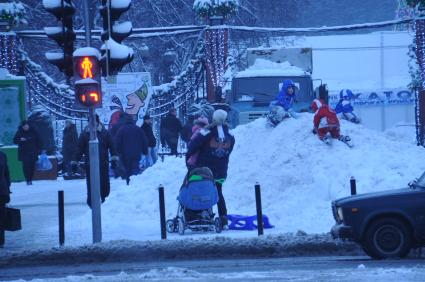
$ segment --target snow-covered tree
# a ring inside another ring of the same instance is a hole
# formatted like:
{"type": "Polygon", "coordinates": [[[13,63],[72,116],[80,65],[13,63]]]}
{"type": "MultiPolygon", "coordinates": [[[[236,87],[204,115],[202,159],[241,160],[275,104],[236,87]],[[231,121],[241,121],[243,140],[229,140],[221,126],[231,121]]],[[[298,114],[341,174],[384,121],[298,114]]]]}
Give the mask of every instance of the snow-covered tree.
{"type": "Polygon", "coordinates": [[[197,14],[202,17],[215,16],[222,16],[227,17],[227,16],[236,14],[237,11],[240,4],[238,0],[195,0],[193,6],[194,9],[197,14]]]}
{"type": "Polygon", "coordinates": [[[26,24],[27,22],[25,17],[26,15],[26,11],[24,6],[21,2],[17,1],[9,1],[4,3],[0,3],[0,20],[3,21],[7,21],[13,26],[17,26],[20,24],[26,24]]]}

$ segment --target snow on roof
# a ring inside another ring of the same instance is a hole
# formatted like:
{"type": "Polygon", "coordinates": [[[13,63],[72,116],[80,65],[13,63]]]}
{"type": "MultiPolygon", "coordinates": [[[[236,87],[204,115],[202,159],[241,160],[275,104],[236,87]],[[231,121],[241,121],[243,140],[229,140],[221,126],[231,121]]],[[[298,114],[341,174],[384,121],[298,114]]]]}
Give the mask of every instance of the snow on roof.
{"type": "Polygon", "coordinates": [[[111,7],[114,8],[118,9],[121,8],[125,8],[129,6],[131,2],[131,0],[112,0],[111,3],[111,7]]]}
{"type": "Polygon", "coordinates": [[[60,33],[62,32],[62,27],[44,27],[44,30],[47,35],[50,35],[60,33]]]}
{"type": "Polygon", "coordinates": [[[55,52],[46,52],[45,55],[48,60],[53,60],[62,59],[64,58],[64,54],[63,53],[55,52]]]}
{"type": "Polygon", "coordinates": [[[79,84],[99,84],[99,82],[91,78],[84,78],[86,79],[81,79],[76,81],[75,83],[76,85],[79,84]]]}
{"type": "Polygon", "coordinates": [[[124,22],[118,22],[113,25],[113,28],[114,32],[121,33],[127,33],[131,31],[132,27],[132,23],[130,21],[126,21],[124,22]]]}
{"type": "Polygon", "coordinates": [[[237,73],[235,77],[239,78],[246,77],[256,77],[277,76],[301,76],[310,75],[310,73],[306,72],[300,68],[293,66],[288,62],[278,63],[263,59],[256,59],[254,65],[253,65],[245,70],[237,73]]]}
{"type": "Polygon", "coordinates": [[[100,58],[100,53],[96,48],[90,47],[82,47],[84,48],[79,48],[73,52],[73,56],[94,56],[98,58],[100,58]]]}
{"type": "MultiPolygon", "coordinates": [[[[119,43],[112,39],[109,39],[107,44],[108,48],[110,51],[110,56],[111,58],[122,59],[129,57],[128,56],[133,54],[133,49],[125,45],[119,43]]],[[[104,43],[101,47],[102,50],[106,49],[106,45],[104,43]]]]}
{"type": "Polygon", "coordinates": [[[44,7],[49,9],[54,8],[61,7],[62,3],[61,0],[43,0],[43,2],[42,2],[44,7]]]}

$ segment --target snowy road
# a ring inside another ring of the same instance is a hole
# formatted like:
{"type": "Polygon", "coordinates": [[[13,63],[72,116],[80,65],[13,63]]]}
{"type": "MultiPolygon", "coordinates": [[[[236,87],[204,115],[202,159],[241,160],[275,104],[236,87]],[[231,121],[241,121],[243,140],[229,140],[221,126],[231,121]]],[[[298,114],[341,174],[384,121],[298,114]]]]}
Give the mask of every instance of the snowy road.
{"type": "Polygon", "coordinates": [[[388,281],[388,279],[402,279],[399,281],[425,281],[425,267],[423,259],[398,260],[387,260],[377,261],[371,260],[366,257],[301,257],[297,258],[256,259],[228,260],[197,260],[175,261],[170,260],[146,263],[120,263],[46,266],[40,267],[25,267],[0,269],[0,281],[6,281],[22,279],[42,279],[46,281],[151,281],[157,280],[166,281],[215,281],[219,280],[236,281],[356,281],[360,278],[364,281],[388,281]]]}

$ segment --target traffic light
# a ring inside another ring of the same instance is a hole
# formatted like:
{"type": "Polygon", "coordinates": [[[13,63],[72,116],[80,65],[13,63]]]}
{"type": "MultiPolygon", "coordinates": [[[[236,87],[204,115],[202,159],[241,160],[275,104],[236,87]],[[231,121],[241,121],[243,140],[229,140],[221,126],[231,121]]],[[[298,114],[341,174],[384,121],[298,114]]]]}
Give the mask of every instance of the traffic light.
{"type": "Polygon", "coordinates": [[[73,63],[75,87],[75,96],[80,105],[87,107],[100,107],[102,104],[101,81],[101,75],[99,59],[100,55],[97,49],[90,47],[84,47],[76,50],[73,54],[73,63]]]}
{"type": "Polygon", "coordinates": [[[76,50],[73,54],[74,81],[77,81],[81,79],[91,78],[101,83],[101,75],[100,64],[99,59],[100,55],[97,49],[90,47],[83,47],[85,48],[80,48],[76,50]]]}
{"type": "Polygon", "coordinates": [[[101,35],[101,38],[104,43],[101,47],[101,51],[102,57],[101,56],[102,73],[104,76],[113,75],[120,71],[124,66],[132,61],[133,57],[133,50],[127,46],[120,43],[132,33],[132,25],[130,21],[122,22],[116,22],[124,12],[128,11],[131,4],[131,0],[102,0],[102,4],[99,9],[103,19],[103,31],[101,35]]]}
{"type": "Polygon", "coordinates": [[[43,5],[46,10],[55,16],[57,20],[62,22],[61,27],[45,27],[44,29],[47,36],[55,41],[63,50],[63,52],[46,52],[45,56],[49,62],[57,66],[67,77],[71,77],[73,75],[72,60],[72,55],[74,48],[74,42],[76,38],[76,34],[73,30],[73,16],[75,12],[75,7],[71,0],[43,0],[43,5]]]}

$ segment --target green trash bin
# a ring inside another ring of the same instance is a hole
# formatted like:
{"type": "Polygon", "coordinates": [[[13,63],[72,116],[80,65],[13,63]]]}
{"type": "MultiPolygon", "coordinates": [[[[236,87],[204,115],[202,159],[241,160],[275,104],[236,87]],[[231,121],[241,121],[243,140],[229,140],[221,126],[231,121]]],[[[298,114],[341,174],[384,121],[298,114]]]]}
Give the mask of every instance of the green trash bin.
{"type": "Polygon", "coordinates": [[[2,146],[4,147],[0,147],[0,151],[4,152],[7,156],[8,164],[10,172],[11,181],[14,182],[18,182],[23,181],[25,180],[23,172],[22,164],[18,159],[18,147],[16,146],[2,146]]]}

